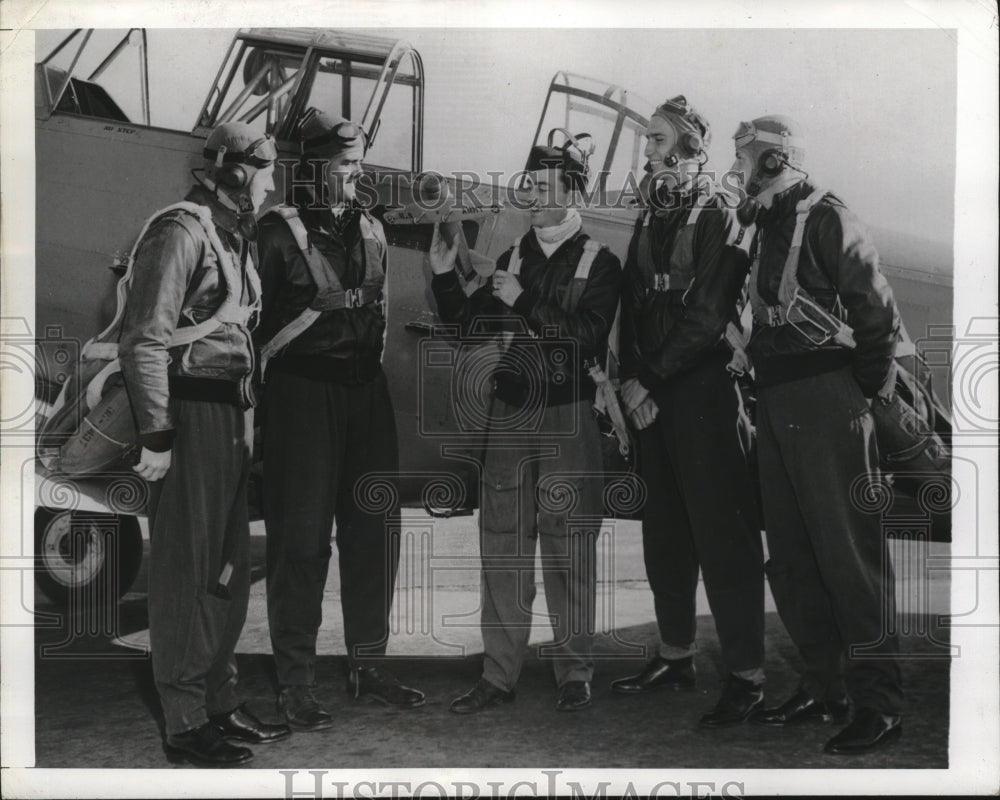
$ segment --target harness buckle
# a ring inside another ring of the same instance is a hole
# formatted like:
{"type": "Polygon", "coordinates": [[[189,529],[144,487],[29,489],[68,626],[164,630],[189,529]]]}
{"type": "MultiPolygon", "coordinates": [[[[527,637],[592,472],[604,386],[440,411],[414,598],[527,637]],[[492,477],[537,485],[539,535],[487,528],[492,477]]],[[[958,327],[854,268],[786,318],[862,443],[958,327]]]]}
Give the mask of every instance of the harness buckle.
{"type": "Polygon", "coordinates": [[[656,273],[654,276],[654,290],[658,292],[665,292],[669,290],[670,286],[669,273],[656,273]]]}
{"type": "Polygon", "coordinates": [[[364,298],[363,291],[360,287],[356,289],[348,289],[344,291],[345,301],[345,308],[359,308],[364,305],[364,298]]]}

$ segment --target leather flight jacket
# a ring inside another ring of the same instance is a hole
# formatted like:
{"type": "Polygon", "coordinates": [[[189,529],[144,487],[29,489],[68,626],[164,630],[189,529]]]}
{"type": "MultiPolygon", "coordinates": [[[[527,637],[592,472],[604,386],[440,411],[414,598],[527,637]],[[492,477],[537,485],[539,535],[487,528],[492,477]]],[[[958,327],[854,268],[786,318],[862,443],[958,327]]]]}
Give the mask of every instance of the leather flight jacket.
{"type": "MultiPolygon", "coordinates": [[[[223,402],[249,409],[255,402],[251,383],[256,363],[250,332],[256,321],[260,295],[260,283],[246,244],[216,223],[215,232],[228,257],[222,262],[203,226],[193,214],[174,209],[152,223],[137,250],[119,347],[121,365],[139,434],[139,443],[155,450],[169,449],[175,425],[169,406],[170,397],[223,402]],[[189,344],[169,348],[172,332],[212,320],[229,295],[238,300],[236,317],[221,322],[216,329],[189,344]]],[[[207,191],[195,186],[185,199],[208,208],[207,191]]]]}
{"type": "MultiPolygon", "coordinates": [[[[754,320],[754,329],[747,350],[755,368],[756,383],[766,386],[814,375],[852,365],[854,375],[866,397],[873,397],[885,381],[892,363],[900,324],[891,289],[879,269],[878,254],[864,226],[834,195],[826,194],[811,210],[805,224],[796,276],[801,289],[826,311],[850,325],[856,345],[850,350],[832,340],[817,344],[778,315],[754,320]]],[[[760,212],[754,250],[754,288],[764,305],[779,308],[779,288],[796,225],[796,205],[816,191],[816,187],[805,179],[775,196],[772,206],[760,212]]]]}
{"type": "MultiPolygon", "coordinates": [[[[289,372],[313,379],[352,384],[367,383],[380,373],[386,329],[386,313],[383,289],[387,267],[387,248],[380,223],[362,210],[346,210],[342,219],[336,220],[329,208],[299,208],[299,216],[307,231],[307,246],[317,248],[335,275],[337,284],[349,295],[372,294],[377,297],[374,301],[321,310],[316,319],[270,359],[268,373],[289,372]],[[369,291],[374,276],[379,281],[378,292],[369,291]]],[[[258,345],[263,345],[315,303],[318,290],[305,256],[285,219],[278,212],[265,214],[259,222],[258,258],[262,284],[263,306],[260,325],[254,335],[258,345]]]]}

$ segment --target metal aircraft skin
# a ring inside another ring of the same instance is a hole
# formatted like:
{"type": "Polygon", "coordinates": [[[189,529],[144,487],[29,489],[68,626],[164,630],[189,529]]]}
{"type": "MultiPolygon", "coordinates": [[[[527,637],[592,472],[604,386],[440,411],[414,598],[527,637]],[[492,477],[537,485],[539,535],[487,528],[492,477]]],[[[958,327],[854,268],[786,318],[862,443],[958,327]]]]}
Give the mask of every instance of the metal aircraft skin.
{"type": "MultiPolygon", "coordinates": [[[[203,138],[218,122],[244,120],[275,136],[283,162],[275,173],[277,188],[263,209],[280,201],[297,155],[295,124],[309,106],[327,108],[360,122],[373,139],[366,160],[369,196],[378,195],[372,212],[383,220],[389,244],[388,327],[384,364],[395,409],[400,451],[402,501],[444,513],[469,510],[476,502],[478,473],[466,456],[476,438],[462,433],[453,405],[454,370],[428,365],[436,319],[426,256],[435,217],[402,213],[413,201],[413,178],[422,171],[424,74],[420,55],[406,43],[357,33],[294,29],[247,29],[236,33],[192,131],[173,130],[148,125],[149,104],[144,32],[132,30],[88,80],[72,71],[52,66],[58,51],[72,52],[89,35],[76,32],[36,66],[36,329],[38,333],[36,395],[52,402],[80,344],[101,330],[114,314],[115,260],[129,252],[136,234],[150,214],[182,198],[192,183],[191,171],[201,166],[203,138]],[[140,37],[143,122],[130,121],[99,81],[100,74],[130,39],[140,37]]],[[[608,201],[634,185],[628,177],[642,175],[645,117],[629,105],[624,89],[561,71],[552,81],[532,141],[525,141],[525,150],[556,135],[589,133],[595,149],[590,164],[604,174],[608,201]]],[[[889,231],[872,229],[882,264],[911,333],[951,323],[952,263],[948,248],[932,249],[889,231]]],[[[485,184],[470,195],[448,177],[448,193],[472,207],[501,201],[502,208],[465,214],[462,224],[470,248],[493,260],[530,225],[528,213],[515,207],[504,190],[485,184]]],[[[638,210],[630,202],[612,203],[580,210],[587,232],[624,259],[638,210]]],[[[81,481],[76,510],[109,511],[104,486],[81,481]]],[[[949,376],[935,373],[936,390],[946,399],[949,376]]],[[[50,498],[39,498],[38,506],[58,507],[50,498]]],[[[486,170],[486,164],[462,164],[455,167],[486,170]]]]}

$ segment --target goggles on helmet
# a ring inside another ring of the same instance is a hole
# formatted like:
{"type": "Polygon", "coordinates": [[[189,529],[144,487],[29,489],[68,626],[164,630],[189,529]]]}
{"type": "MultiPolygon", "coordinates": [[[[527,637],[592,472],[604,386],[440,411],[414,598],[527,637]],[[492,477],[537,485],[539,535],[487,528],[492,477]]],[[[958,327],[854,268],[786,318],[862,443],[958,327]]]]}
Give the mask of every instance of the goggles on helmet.
{"type": "Polygon", "coordinates": [[[780,146],[783,152],[787,152],[788,148],[800,146],[798,138],[785,132],[775,133],[758,129],[754,123],[745,121],[740,123],[733,137],[736,148],[743,148],[754,142],[758,142],[780,146]]]}
{"type": "Polygon", "coordinates": [[[218,167],[225,163],[240,163],[259,168],[267,167],[275,161],[278,155],[274,139],[268,134],[251,143],[244,151],[229,150],[223,145],[217,151],[207,148],[203,149],[203,155],[206,160],[215,161],[218,167]]]}

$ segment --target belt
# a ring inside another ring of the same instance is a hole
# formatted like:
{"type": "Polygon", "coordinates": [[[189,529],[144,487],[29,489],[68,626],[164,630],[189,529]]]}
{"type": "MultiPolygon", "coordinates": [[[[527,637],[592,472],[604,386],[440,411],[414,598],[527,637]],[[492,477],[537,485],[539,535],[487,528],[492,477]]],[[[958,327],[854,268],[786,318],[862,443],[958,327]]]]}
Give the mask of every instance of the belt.
{"type": "Polygon", "coordinates": [[[185,376],[169,376],[170,397],[191,401],[213,402],[227,404],[242,408],[246,407],[240,383],[228,380],[185,376]]]}

